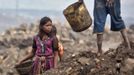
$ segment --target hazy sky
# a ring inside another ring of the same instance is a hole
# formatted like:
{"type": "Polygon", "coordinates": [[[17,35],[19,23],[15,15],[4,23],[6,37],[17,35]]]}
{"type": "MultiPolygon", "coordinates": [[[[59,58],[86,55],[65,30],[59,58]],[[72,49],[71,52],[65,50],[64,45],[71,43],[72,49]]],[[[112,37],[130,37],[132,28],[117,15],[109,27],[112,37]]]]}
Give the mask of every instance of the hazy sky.
{"type": "MultiPolygon", "coordinates": [[[[61,11],[67,7],[69,5],[79,0],[0,0],[0,9],[6,9],[4,8],[15,9],[16,7],[16,1],[17,3],[18,9],[31,9],[46,10],[61,10],[61,11]]],[[[122,6],[122,13],[123,13],[125,12],[124,16],[128,14],[131,16],[132,13],[133,15],[134,11],[134,7],[133,9],[134,5],[134,0],[121,0],[122,6]]],[[[92,11],[90,12],[91,14],[93,10],[94,0],[84,0],[89,11],[92,11]]]]}
{"type": "MultiPolygon", "coordinates": [[[[19,6],[18,8],[21,9],[34,9],[49,10],[62,10],[72,3],[76,2],[77,1],[79,0],[0,0],[0,10],[2,8],[3,9],[7,8],[11,9],[15,9],[16,7],[16,2],[18,7],[19,6]]],[[[120,0],[122,1],[122,6],[124,11],[125,9],[127,12],[127,8],[130,8],[128,9],[133,10],[134,4],[134,0],[120,0]]],[[[88,9],[88,10],[92,10],[93,8],[94,0],[84,0],[88,9]]]]}
{"type": "MultiPolygon", "coordinates": [[[[28,9],[52,9],[61,10],[62,9],[69,4],[74,2],[79,0],[0,0],[0,8],[15,8],[16,6],[16,2],[20,3],[19,4],[20,9],[21,8],[28,9]]],[[[134,0],[121,0],[124,5],[126,4],[127,5],[134,4],[134,0]]],[[[85,2],[88,6],[92,5],[91,6],[93,5],[93,1],[95,0],[85,0],[85,2]]]]}
{"type": "MultiPolygon", "coordinates": [[[[54,10],[52,9],[57,10],[61,10],[65,8],[65,7],[71,3],[76,2],[74,1],[79,1],[77,0],[0,0],[0,8],[10,8],[15,9],[16,7],[16,1],[19,5],[19,8],[28,9],[45,9],[54,10]]],[[[124,6],[125,5],[134,5],[134,0],[121,0],[124,6]]],[[[94,0],[84,0],[87,6],[92,8],[93,6],[93,4],[94,0]]]]}
{"type": "MultiPolygon", "coordinates": [[[[19,8],[26,9],[44,9],[47,10],[45,9],[52,10],[61,10],[71,3],[75,2],[76,1],[78,0],[0,0],[0,8],[10,8],[15,9],[16,7],[16,3],[18,3],[19,7],[19,8]]],[[[92,1],[93,0],[90,0],[89,3],[92,1]]],[[[88,1],[86,0],[85,0],[86,2],[88,1]]],[[[93,4],[93,3],[94,2],[90,3],[93,4]]]]}

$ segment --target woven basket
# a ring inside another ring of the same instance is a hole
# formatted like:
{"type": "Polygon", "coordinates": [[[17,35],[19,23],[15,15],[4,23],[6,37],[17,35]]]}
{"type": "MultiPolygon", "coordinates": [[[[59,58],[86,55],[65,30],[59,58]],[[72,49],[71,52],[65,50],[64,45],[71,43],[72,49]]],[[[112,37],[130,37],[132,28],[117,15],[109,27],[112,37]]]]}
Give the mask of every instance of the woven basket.
{"type": "Polygon", "coordinates": [[[22,75],[27,74],[28,75],[30,72],[32,68],[33,61],[32,60],[28,60],[30,61],[27,61],[15,67],[19,74],[22,75]]]}

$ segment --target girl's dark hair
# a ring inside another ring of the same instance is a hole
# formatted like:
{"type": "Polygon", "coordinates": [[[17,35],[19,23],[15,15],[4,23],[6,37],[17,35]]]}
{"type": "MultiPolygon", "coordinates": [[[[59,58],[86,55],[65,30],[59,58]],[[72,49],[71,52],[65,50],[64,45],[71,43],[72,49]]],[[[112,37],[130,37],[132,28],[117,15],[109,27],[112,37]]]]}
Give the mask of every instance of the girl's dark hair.
{"type": "Polygon", "coordinates": [[[43,17],[40,21],[40,27],[41,27],[47,23],[48,21],[52,22],[52,20],[48,17],[43,17]]]}
{"type": "Polygon", "coordinates": [[[57,34],[57,30],[55,26],[56,25],[52,25],[52,29],[51,32],[52,36],[55,36],[57,34]]]}

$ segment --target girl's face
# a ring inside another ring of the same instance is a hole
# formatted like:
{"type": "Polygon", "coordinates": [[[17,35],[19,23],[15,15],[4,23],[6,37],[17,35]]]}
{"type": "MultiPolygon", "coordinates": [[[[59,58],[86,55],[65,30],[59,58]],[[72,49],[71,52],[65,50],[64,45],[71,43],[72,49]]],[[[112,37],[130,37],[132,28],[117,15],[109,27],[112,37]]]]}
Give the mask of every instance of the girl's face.
{"type": "Polygon", "coordinates": [[[53,22],[49,21],[44,25],[43,26],[43,31],[47,32],[45,33],[50,33],[52,29],[52,23],[53,22]]]}

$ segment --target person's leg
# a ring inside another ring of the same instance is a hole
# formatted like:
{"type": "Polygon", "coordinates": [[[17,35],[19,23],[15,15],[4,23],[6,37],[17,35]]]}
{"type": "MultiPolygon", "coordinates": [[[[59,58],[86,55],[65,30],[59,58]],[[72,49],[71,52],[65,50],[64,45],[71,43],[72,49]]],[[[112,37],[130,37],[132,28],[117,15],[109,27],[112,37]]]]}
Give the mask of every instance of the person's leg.
{"type": "Polygon", "coordinates": [[[121,14],[120,16],[121,12],[120,5],[120,0],[115,0],[114,5],[115,6],[110,8],[111,22],[111,30],[114,31],[120,31],[124,41],[129,49],[130,49],[130,44],[127,36],[126,29],[124,22],[122,19],[121,14]]]}
{"type": "Polygon", "coordinates": [[[129,40],[128,39],[126,29],[123,29],[120,31],[124,41],[128,48],[129,49],[131,49],[129,40]]]}
{"type": "Polygon", "coordinates": [[[94,27],[93,32],[96,33],[97,38],[96,42],[97,40],[98,53],[99,55],[102,54],[102,47],[103,35],[105,23],[107,15],[107,13],[105,5],[105,1],[103,0],[95,0],[94,13],[94,27]]]}
{"type": "Polygon", "coordinates": [[[102,44],[103,38],[103,34],[97,34],[97,40],[98,52],[100,54],[102,54],[102,44]]]}

